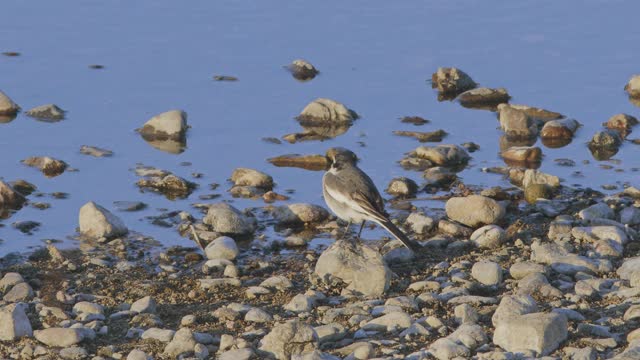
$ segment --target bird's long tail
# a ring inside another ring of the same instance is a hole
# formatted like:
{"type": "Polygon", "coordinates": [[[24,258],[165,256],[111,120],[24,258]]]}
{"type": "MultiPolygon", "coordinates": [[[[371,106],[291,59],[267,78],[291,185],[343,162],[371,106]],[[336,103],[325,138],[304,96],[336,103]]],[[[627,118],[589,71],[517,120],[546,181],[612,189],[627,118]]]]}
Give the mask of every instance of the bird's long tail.
{"type": "Polygon", "coordinates": [[[409,238],[396,226],[388,219],[384,219],[384,221],[380,221],[377,218],[375,222],[383,227],[393,235],[397,239],[402,242],[405,246],[415,253],[419,252],[422,247],[417,243],[409,238]]]}

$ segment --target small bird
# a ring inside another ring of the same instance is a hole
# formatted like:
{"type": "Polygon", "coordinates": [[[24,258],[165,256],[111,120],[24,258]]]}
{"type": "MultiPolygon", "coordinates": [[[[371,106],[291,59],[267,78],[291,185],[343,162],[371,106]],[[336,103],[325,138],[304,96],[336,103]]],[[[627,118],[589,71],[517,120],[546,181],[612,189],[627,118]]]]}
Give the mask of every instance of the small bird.
{"type": "Polygon", "coordinates": [[[347,228],[353,223],[360,223],[360,228],[357,238],[358,240],[366,221],[373,221],[386,229],[414,253],[422,247],[407,237],[402,231],[392,223],[384,209],[384,204],[379,192],[370,177],[355,165],[358,159],[354,153],[347,149],[338,147],[327,150],[326,155],[331,167],[323,176],[323,194],[328,207],[340,218],[348,222],[347,228]]]}

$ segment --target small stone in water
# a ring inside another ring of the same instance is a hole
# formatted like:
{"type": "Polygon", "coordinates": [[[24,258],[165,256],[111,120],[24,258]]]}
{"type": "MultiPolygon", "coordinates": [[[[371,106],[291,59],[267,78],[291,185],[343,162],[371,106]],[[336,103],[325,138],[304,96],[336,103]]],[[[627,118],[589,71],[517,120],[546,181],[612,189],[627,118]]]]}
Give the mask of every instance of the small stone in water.
{"type": "Polygon", "coordinates": [[[221,75],[217,75],[212,78],[216,81],[237,81],[238,79],[237,77],[231,76],[221,75]]]}

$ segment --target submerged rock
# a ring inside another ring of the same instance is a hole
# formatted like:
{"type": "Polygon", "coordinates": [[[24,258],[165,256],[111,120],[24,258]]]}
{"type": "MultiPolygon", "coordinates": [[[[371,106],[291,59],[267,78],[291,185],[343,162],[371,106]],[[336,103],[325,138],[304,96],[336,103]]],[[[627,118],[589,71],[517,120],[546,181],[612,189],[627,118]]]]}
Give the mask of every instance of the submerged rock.
{"type": "Polygon", "coordinates": [[[416,139],[421,142],[438,142],[442,141],[444,137],[448,135],[446,131],[440,129],[432,132],[428,132],[406,131],[395,131],[393,132],[395,135],[411,137],[417,138],[416,139]]]}
{"type": "Polygon", "coordinates": [[[254,232],[257,225],[257,222],[255,218],[244,214],[229,204],[223,203],[218,203],[210,206],[206,215],[203,220],[204,223],[211,226],[213,230],[219,233],[234,235],[248,235],[254,232]]]}
{"type": "Polygon", "coordinates": [[[640,75],[633,75],[624,88],[624,90],[628,93],[630,97],[634,97],[635,98],[640,97],[640,75]]]}
{"type": "Polygon", "coordinates": [[[28,166],[37,168],[42,171],[43,174],[48,177],[53,177],[57,176],[61,174],[67,169],[68,165],[63,161],[49,157],[30,157],[21,161],[22,163],[28,166]]]}
{"type": "Polygon", "coordinates": [[[472,80],[470,76],[461,70],[456,68],[439,67],[436,72],[432,74],[432,88],[437,88],[438,92],[444,95],[450,95],[455,96],[465,91],[475,88],[478,85],[472,80]]]}
{"type": "Polygon", "coordinates": [[[465,107],[495,110],[499,104],[506,103],[511,98],[506,89],[502,88],[495,89],[483,87],[469,90],[460,94],[457,98],[461,105],[465,107]]]}
{"type": "Polygon", "coordinates": [[[501,204],[490,198],[479,195],[470,195],[466,197],[457,197],[451,198],[446,202],[445,209],[448,217],[453,220],[461,223],[470,227],[477,227],[483,225],[493,224],[502,218],[505,214],[505,209],[501,204]]]}
{"type": "Polygon", "coordinates": [[[604,130],[596,133],[588,144],[589,149],[596,160],[607,160],[614,156],[618,151],[619,148],[622,144],[622,138],[619,132],[614,130],[604,130]]]}
{"type": "Polygon", "coordinates": [[[401,118],[401,122],[406,123],[412,124],[418,126],[426,124],[430,122],[430,121],[419,116],[406,116],[401,118]]]}
{"type": "Polygon", "coordinates": [[[65,115],[65,111],[60,108],[54,104],[46,104],[30,109],[24,113],[29,116],[40,120],[51,121],[59,121],[64,119],[65,115]]]}
{"type": "Polygon", "coordinates": [[[315,273],[322,278],[327,276],[337,278],[348,284],[347,289],[353,290],[355,293],[367,296],[380,296],[387,290],[390,284],[391,276],[391,272],[384,261],[381,255],[376,251],[366,246],[345,241],[337,241],[324,251],[319,258],[315,267],[315,273]]]}
{"type": "Polygon", "coordinates": [[[298,120],[303,124],[323,124],[325,125],[333,123],[349,123],[357,119],[358,115],[354,111],[349,109],[343,104],[333,100],[324,98],[318,98],[307,105],[297,117],[298,120]]]}
{"type": "Polygon", "coordinates": [[[0,116],[14,116],[20,111],[20,107],[9,98],[4,92],[0,91],[0,116]]]}
{"type": "Polygon", "coordinates": [[[106,209],[92,201],[82,206],[79,212],[79,229],[82,234],[89,237],[97,239],[102,237],[107,238],[112,238],[124,235],[128,233],[128,229],[121,220],[106,209]]]}
{"type": "Polygon", "coordinates": [[[319,72],[312,64],[305,60],[301,59],[295,59],[291,64],[287,66],[287,68],[295,79],[303,81],[307,81],[313,79],[319,72]]]}
{"type": "Polygon", "coordinates": [[[184,138],[187,130],[187,114],[181,110],[171,110],[157,115],[148,120],[139,131],[142,136],[145,140],[172,140],[179,141],[184,138]]]}
{"type": "Polygon", "coordinates": [[[96,157],[109,157],[113,155],[113,153],[111,150],[103,149],[98,147],[85,145],[82,145],[80,149],[80,153],[96,157]]]}
{"type": "Polygon", "coordinates": [[[309,170],[318,171],[322,171],[328,169],[329,165],[327,158],[323,155],[307,155],[289,154],[267,159],[267,161],[275,166],[280,167],[295,167],[304,169],[309,170]]]}

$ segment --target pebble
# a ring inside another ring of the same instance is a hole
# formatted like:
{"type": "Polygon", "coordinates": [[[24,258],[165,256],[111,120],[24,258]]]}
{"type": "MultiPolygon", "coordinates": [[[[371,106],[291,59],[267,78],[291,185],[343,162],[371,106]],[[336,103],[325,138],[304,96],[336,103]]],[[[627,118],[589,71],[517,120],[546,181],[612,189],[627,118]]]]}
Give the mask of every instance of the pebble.
{"type": "Polygon", "coordinates": [[[363,330],[368,331],[385,331],[389,332],[397,330],[403,330],[407,328],[412,325],[412,320],[410,316],[403,312],[397,311],[399,312],[393,312],[374,319],[366,323],[362,328],[363,330]]]}
{"type": "Polygon", "coordinates": [[[34,337],[39,341],[48,346],[57,347],[69,347],[77,344],[84,340],[86,333],[76,328],[66,328],[53,327],[34,331],[34,337]]]}
{"type": "Polygon", "coordinates": [[[214,259],[218,259],[235,260],[239,253],[239,250],[234,239],[226,236],[221,237],[217,238],[208,244],[204,250],[207,258],[211,260],[214,259]]]}
{"type": "Polygon", "coordinates": [[[502,281],[502,269],[499,264],[489,261],[482,261],[480,262],[476,262],[471,269],[471,273],[474,279],[478,280],[482,284],[491,286],[500,284],[502,281]]]}
{"type": "Polygon", "coordinates": [[[247,312],[244,318],[245,321],[257,323],[265,323],[273,321],[273,317],[265,311],[261,309],[257,308],[253,308],[247,312]]]}
{"type": "Polygon", "coordinates": [[[474,242],[478,247],[488,249],[495,249],[500,247],[506,240],[506,233],[500,226],[494,225],[486,225],[475,230],[470,236],[470,240],[474,242]]]}
{"type": "Polygon", "coordinates": [[[450,219],[471,227],[477,227],[483,225],[492,224],[501,219],[505,214],[505,209],[501,204],[490,198],[479,195],[472,195],[464,197],[453,197],[447,201],[445,207],[447,215],[450,219]]]}
{"type": "Polygon", "coordinates": [[[327,220],[330,215],[326,209],[318,205],[301,203],[296,203],[277,207],[273,210],[273,215],[276,221],[281,224],[316,224],[327,220]]]}
{"type": "Polygon", "coordinates": [[[156,303],[154,299],[150,296],[146,296],[134,302],[131,306],[130,310],[134,312],[141,313],[156,313],[156,303]]]}
{"type": "Polygon", "coordinates": [[[167,343],[171,341],[174,337],[175,331],[170,329],[166,329],[154,328],[153,327],[144,331],[141,336],[141,339],[153,339],[162,342],[167,343]]]}
{"type": "Polygon", "coordinates": [[[257,221],[254,217],[245,215],[235,208],[225,203],[219,203],[210,206],[206,215],[203,220],[204,223],[211,226],[213,231],[225,234],[236,235],[247,235],[253,233],[257,225],[257,221]]]}

